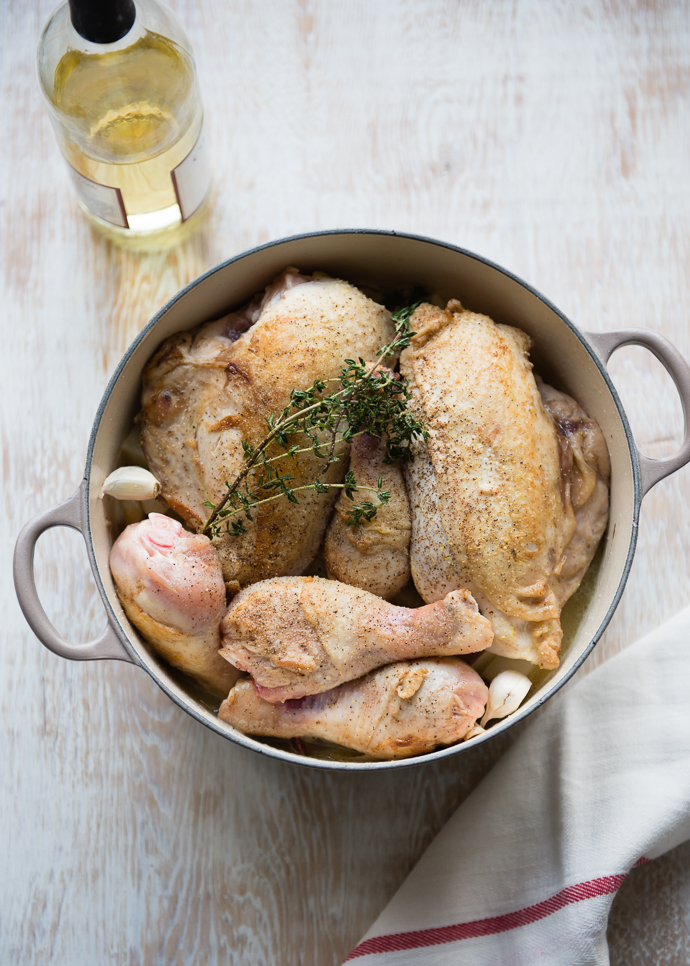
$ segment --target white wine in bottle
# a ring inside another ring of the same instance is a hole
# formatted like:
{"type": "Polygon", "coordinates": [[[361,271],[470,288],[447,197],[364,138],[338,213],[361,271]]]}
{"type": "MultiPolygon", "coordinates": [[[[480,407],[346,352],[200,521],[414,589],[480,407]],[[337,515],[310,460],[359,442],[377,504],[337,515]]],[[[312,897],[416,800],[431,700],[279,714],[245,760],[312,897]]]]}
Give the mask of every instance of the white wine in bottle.
{"type": "Polygon", "coordinates": [[[207,206],[211,181],[202,128],[203,116],[192,52],[183,29],[172,12],[155,0],[69,0],[57,8],[44,29],[38,49],[39,78],[52,122],[80,204],[93,223],[113,241],[135,248],[161,247],[184,239],[199,223],[207,206]]]}

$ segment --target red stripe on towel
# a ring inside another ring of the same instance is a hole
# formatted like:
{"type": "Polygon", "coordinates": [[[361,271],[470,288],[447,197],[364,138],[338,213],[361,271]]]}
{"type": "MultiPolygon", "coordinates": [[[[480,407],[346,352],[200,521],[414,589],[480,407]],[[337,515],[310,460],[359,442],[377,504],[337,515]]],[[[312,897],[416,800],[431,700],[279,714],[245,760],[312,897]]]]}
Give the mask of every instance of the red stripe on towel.
{"type": "Polygon", "coordinates": [[[436,928],[385,935],[365,940],[352,951],[344,962],[366,955],[419,948],[496,934],[536,922],[556,912],[570,904],[591,898],[610,894],[618,890],[627,874],[616,874],[593,879],[564,889],[552,897],[536,904],[504,915],[436,928]]]}

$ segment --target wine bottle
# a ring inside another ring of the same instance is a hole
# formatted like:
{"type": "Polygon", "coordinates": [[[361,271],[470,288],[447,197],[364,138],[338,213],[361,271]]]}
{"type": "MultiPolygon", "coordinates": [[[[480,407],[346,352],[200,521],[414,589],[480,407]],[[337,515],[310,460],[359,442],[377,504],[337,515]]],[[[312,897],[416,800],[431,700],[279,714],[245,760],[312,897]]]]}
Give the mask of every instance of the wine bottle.
{"type": "Polygon", "coordinates": [[[51,119],[81,207],[100,231],[122,245],[138,248],[163,246],[185,238],[200,222],[208,202],[211,180],[202,127],[203,115],[192,49],[181,25],[172,12],[156,0],[70,0],[58,6],[43,30],[38,50],[38,73],[51,119]]]}

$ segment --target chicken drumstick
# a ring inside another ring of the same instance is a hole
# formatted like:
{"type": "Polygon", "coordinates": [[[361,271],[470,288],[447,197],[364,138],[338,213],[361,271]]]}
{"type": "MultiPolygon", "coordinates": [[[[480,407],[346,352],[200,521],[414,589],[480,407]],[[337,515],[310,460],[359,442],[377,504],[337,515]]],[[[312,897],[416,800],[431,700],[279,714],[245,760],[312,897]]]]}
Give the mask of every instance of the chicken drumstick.
{"type": "Polygon", "coordinates": [[[487,699],[488,689],[477,673],[456,657],[395,663],[324,693],[275,705],[261,699],[251,681],[238,682],[220,707],[219,717],[244,733],[287,738],[302,736],[323,738],[379,759],[399,759],[431,751],[439,744],[446,745],[460,740],[481,716],[487,699]]]}
{"type": "Polygon", "coordinates": [[[395,606],[367,592],[336,581],[310,577],[284,577],[262,581],[244,590],[234,598],[221,624],[222,655],[236,667],[251,674],[262,697],[271,702],[279,702],[321,692],[363,675],[377,667],[407,658],[464,654],[483,650],[492,643],[491,623],[480,615],[475,601],[466,590],[453,591],[442,601],[413,609],[395,606]]]}

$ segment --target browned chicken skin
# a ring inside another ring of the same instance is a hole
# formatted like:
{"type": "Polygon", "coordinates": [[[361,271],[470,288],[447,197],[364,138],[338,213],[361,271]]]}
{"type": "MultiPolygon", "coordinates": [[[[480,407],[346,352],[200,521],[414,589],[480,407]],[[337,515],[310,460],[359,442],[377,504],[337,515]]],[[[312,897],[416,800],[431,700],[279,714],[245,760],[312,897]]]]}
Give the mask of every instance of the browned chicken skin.
{"type": "Polygon", "coordinates": [[[365,674],[374,668],[405,658],[467,654],[485,649],[492,641],[491,624],[479,614],[473,598],[465,590],[452,593],[442,601],[419,608],[397,607],[367,592],[332,580],[308,577],[285,577],[260,582],[244,590],[232,601],[221,624],[222,648],[220,653],[236,667],[251,674],[262,697],[274,703],[324,691],[365,674]]]}
{"type": "MultiPolygon", "coordinates": [[[[365,590],[385,599],[393,598],[410,579],[409,550],[411,527],[410,507],[401,470],[398,466],[385,464],[385,443],[365,434],[354,439],[351,446],[350,467],[359,485],[376,488],[380,478],[383,490],[390,492],[389,503],[380,506],[371,522],[364,520],[356,527],[346,524],[346,513],[353,503],[343,492],[336,503],[335,512],[327,531],[324,546],[324,554],[329,577],[365,590]]],[[[352,495],[355,502],[367,499],[377,505],[376,495],[362,490],[352,495]]]]}
{"type": "MultiPolygon", "coordinates": [[[[143,371],[142,443],[150,468],[162,485],[162,496],[192,529],[201,529],[209,514],[204,502],[218,503],[244,464],[243,441],[256,446],[267,434],[266,417],[285,408],[292,389],[308,389],[316,378],[337,378],[346,357],[375,358],[376,348],[391,340],[393,329],[388,310],[370,300],[351,284],[319,275],[309,278],[289,269],[246,309],[192,332],[179,333],[164,342],[143,371]]],[[[305,489],[296,504],[281,500],[264,504],[255,511],[253,522],[244,521],[248,532],[240,537],[221,534],[213,540],[220,556],[224,579],[236,588],[271,576],[302,573],[317,553],[337,491],[319,494],[305,489]]],[[[291,475],[291,486],[309,485],[320,473],[324,464],[310,451],[284,460],[282,468],[291,475]]],[[[325,482],[340,482],[346,470],[346,448],[339,447],[341,457],[321,479],[325,482]]]]}
{"type": "Polygon", "coordinates": [[[325,739],[378,759],[399,759],[431,751],[439,745],[446,745],[460,740],[482,715],[489,690],[476,672],[456,658],[397,662],[327,692],[274,705],[262,699],[251,681],[242,681],[235,685],[220,708],[219,717],[246,734],[280,737],[312,737],[325,739]]]}
{"type": "Polygon", "coordinates": [[[557,667],[562,632],[559,619],[563,603],[578,586],[606,525],[608,501],[608,456],[600,429],[570,398],[534,381],[528,356],[530,341],[524,332],[467,311],[455,300],[444,310],[425,303],[411,319],[417,334],[401,359],[401,370],[410,379],[414,407],[431,436],[426,446],[418,445],[416,459],[405,470],[413,511],[412,574],[422,598],[433,601],[459,586],[472,591],[482,612],[491,618],[496,638],[491,649],[507,656],[525,658],[545,668],[557,667]]]}

